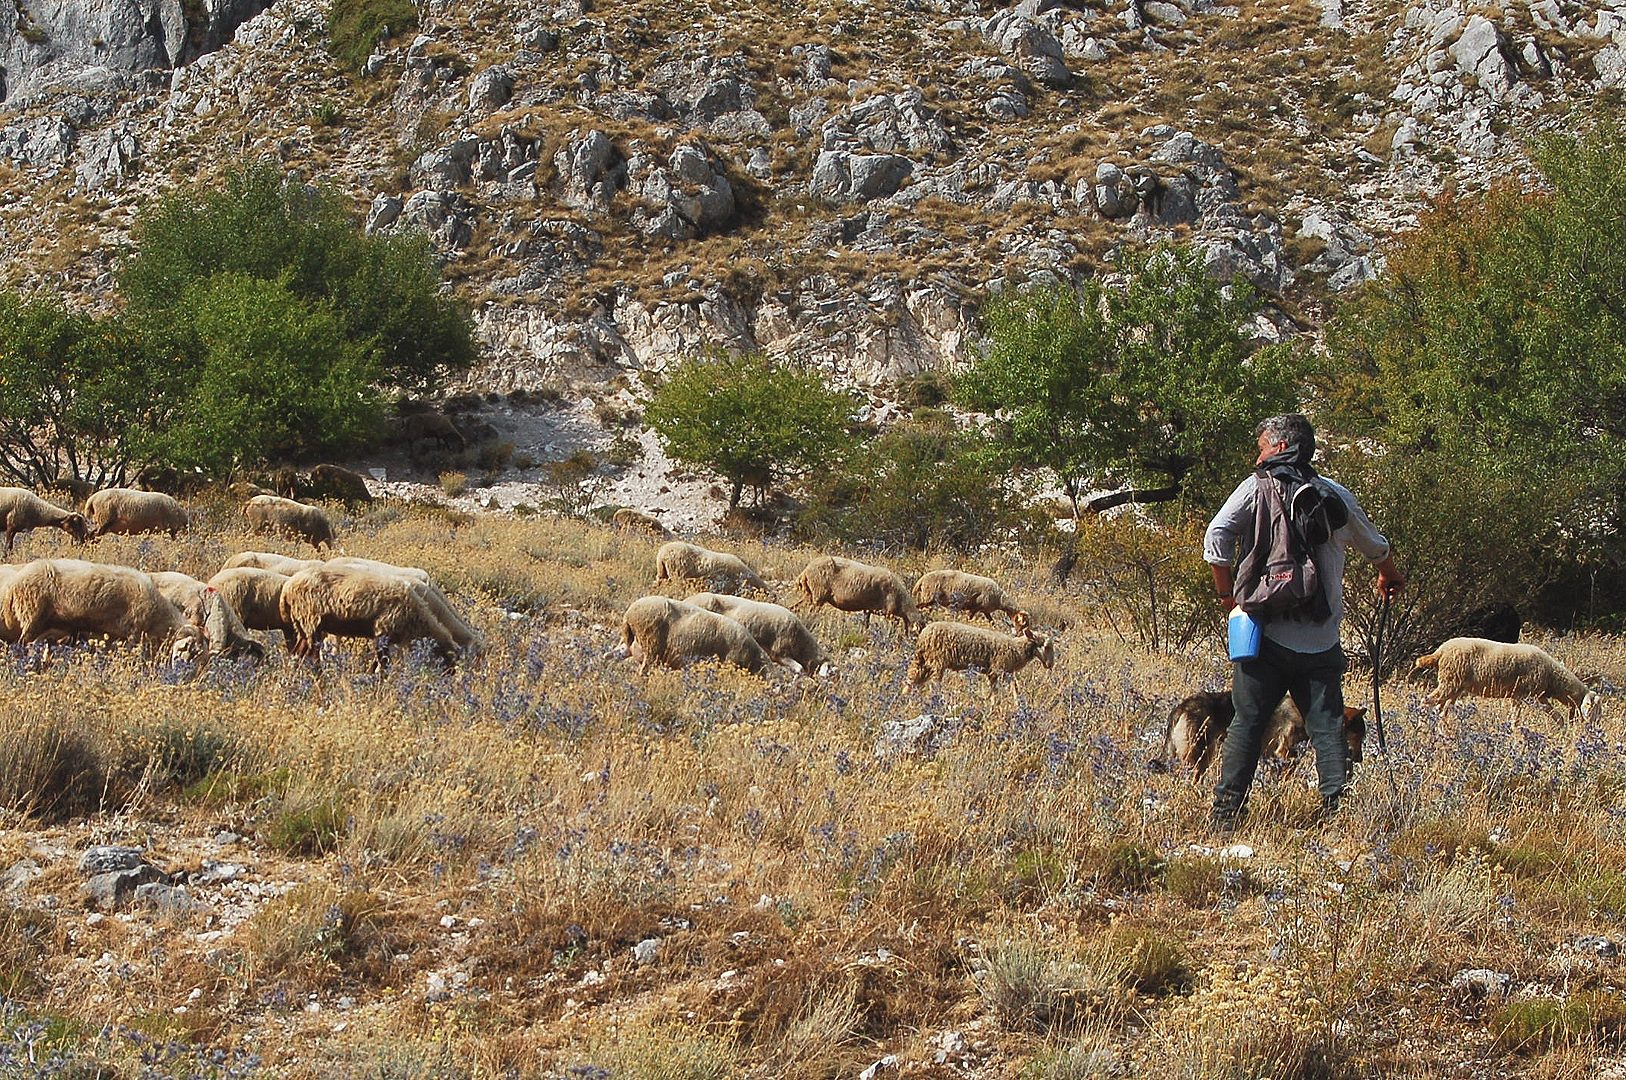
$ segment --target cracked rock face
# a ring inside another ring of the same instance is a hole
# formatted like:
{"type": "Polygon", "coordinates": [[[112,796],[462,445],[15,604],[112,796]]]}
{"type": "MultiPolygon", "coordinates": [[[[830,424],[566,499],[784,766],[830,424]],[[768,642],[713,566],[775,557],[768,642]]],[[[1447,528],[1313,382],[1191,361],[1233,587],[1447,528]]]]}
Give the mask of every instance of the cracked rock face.
{"type": "Polygon", "coordinates": [[[71,73],[98,68],[127,73],[178,68],[223,45],[242,24],[269,7],[269,0],[206,0],[193,9],[176,0],[158,0],[151,4],[133,4],[119,0],[69,0],[20,8],[18,19],[0,20],[0,62],[5,74],[0,100],[30,97],[71,73]]]}

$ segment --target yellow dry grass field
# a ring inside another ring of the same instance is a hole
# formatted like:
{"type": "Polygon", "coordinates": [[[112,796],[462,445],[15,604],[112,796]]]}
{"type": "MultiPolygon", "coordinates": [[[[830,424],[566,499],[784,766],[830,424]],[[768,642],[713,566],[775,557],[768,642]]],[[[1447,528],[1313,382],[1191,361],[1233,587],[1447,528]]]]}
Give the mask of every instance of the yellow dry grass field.
{"type": "MultiPolygon", "coordinates": [[[[489,640],[484,656],[451,669],[415,652],[377,671],[361,643],[330,645],[317,667],[274,647],[265,665],[217,662],[199,677],[113,646],[7,648],[0,666],[0,873],[0,1075],[102,1077],[942,1078],[1591,1076],[1621,1052],[1626,850],[1621,703],[1608,699],[1601,727],[1570,723],[1526,702],[1464,700],[1442,717],[1422,698],[1429,686],[1398,677],[1383,689],[1391,760],[1369,753],[1343,816],[1320,826],[1309,761],[1264,770],[1247,825],[1228,839],[1207,835],[1205,785],[1149,770],[1171,705],[1190,691],[1223,687],[1227,672],[1212,638],[1166,653],[1118,637],[1087,594],[1050,584],[1046,560],[998,553],[960,567],[996,577],[1058,635],[1054,669],[1031,667],[993,694],[970,672],[913,692],[903,678],[913,644],[895,625],[822,609],[808,621],[837,662],[830,677],[753,676],[708,665],[643,674],[620,650],[619,612],[652,588],[655,540],[560,518],[461,518],[433,508],[387,503],[344,525],[346,553],[427,568],[489,640]],[[129,845],[181,886],[189,902],[86,905],[79,859],[93,845],[129,845]],[[924,736],[903,745],[886,725],[919,720],[924,736]]],[[[220,503],[178,540],[115,536],[92,544],[87,558],[209,576],[232,551],[265,547],[220,503]]],[[[1572,667],[1626,681],[1626,647],[1603,637],[1547,641],[1572,667]]],[[[810,550],[712,537],[764,570],[784,601],[810,550]]],[[[60,535],[25,538],[13,560],[76,552],[60,535]]],[[[940,560],[867,556],[911,578],[940,560]]],[[[1352,672],[1349,700],[1369,705],[1370,685],[1352,672]]]]}

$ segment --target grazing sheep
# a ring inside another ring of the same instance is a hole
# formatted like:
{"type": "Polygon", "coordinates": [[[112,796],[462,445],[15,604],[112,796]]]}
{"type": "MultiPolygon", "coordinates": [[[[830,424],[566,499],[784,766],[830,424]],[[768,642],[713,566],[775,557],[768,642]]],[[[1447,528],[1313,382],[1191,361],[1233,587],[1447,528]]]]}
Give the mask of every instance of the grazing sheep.
{"type": "Polygon", "coordinates": [[[325,635],[376,639],[380,666],[386,662],[389,647],[404,647],[419,639],[434,641],[437,654],[450,663],[459,648],[455,639],[426,603],[420,587],[398,575],[375,573],[355,568],[322,566],[304,570],[290,577],[283,587],[280,602],[281,618],[295,629],[294,655],[305,657],[313,656],[325,635]]]}
{"type": "Polygon", "coordinates": [[[325,512],[319,508],[274,495],[255,495],[245,504],[243,512],[255,532],[275,531],[297,539],[303,539],[318,549],[323,545],[333,547],[333,527],[325,512]]]}
{"type": "Polygon", "coordinates": [[[691,595],[685,602],[737,621],[749,631],[770,658],[781,663],[793,661],[799,671],[810,675],[823,673],[827,669],[829,661],[804,623],[794,612],[778,604],[707,592],[691,595]]]}
{"type": "Polygon", "coordinates": [[[246,656],[263,661],[265,653],[263,645],[251,637],[230,601],[211,586],[188,575],[177,572],[155,572],[148,575],[163,596],[178,608],[188,621],[205,629],[213,652],[229,658],[246,656]]]}
{"type": "Polygon", "coordinates": [[[921,631],[908,671],[909,682],[918,689],[929,677],[940,682],[945,671],[976,669],[986,674],[992,691],[1000,674],[1014,674],[1036,658],[1047,670],[1054,665],[1054,646],[1047,638],[1036,636],[1029,630],[1014,636],[964,623],[950,622],[932,622],[921,631]]]}
{"type": "Polygon", "coordinates": [[[247,568],[270,570],[286,576],[290,576],[302,570],[326,565],[322,559],[300,559],[271,552],[245,551],[229,557],[223,565],[222,569],[247,568]]]}
{"type": "Polygon", "coordinates": [[[467,448],[467,441],[464,435],[448,417],[441,413],[431,411],[412,413],[398,417],[392,422],[396,441],[408,444],[410,450],[415,451],[421,443],[433,442],[442,450],[461,451],[467,448]]]}
{"type": "Polygon", "coordinates": [[[656,583],[666,580],[697,580],[706,582],[714,592],[738,593],[742,587],[749,586],[767,592],[766,583],[750,566],[737,556],[727,553],[716,552],[697,545],[681,541],[671,541],[658,548],[656,559],[656,583]]]}
{"type": "Polygon", "coordinates": [[[654,516],[632,508],[624,507],[615,511],[611,519],[612,526],[618,530],[634,530],[646,532],[660,538],[671,538],[672,532],[654,516]]]}
{"type": "Polygon", "coordinates": [[[207,660],[210,647],[204,628],[190,620],[160,592],[148,574],[131,568],[67,559],[39,559],[22,566],[6,585],[0,618],[8,637],[24,645],[48,636],[100,635],[116,641],[136,640],[148,655],[155,655],[163,644],[170,641],[172,658],[207,660]]]}
{"type": "Polygon", "coordinates": [[[319,464],[310,470],[308,480],[303,486],[303,492],[307,497],[336,499],[349,503],[371,503],[374,499],[367,486],[366,479],[360,473],[332,464],[319,464]]]}
{"type": "Polygon", "coordinates": [[[1000,586],[994,579],[953,570],[941,569],[925,572],[917,582],[913,591],[913,599],[920,609],[940,605],[950,610],[968,612],[971,617],[983,614],[992,624],[994,611],[1003,612],[1014,619],[1018,615],[1025,615],[1004,593],[1000,586]]]}
{"type": "Polygon", "coordinates": [[[1569,719],[1573,721],[1578,712],[1584,719],[1595,722],[1601,712],[1601,701],[1577,676],[1544,650],[1531,644],[1498,642],[1482,638],[1458,637],[1447,640],[1432,653],[1417,659],[1414,670],[1437,667],[1439,684],[1430,698],[1442,711],[1466,693],[1491,698],[1533,698],[1545,702],[1559,702],[1569,707],[1569,719]]]}
{"type": "Polygon", "coordinates": [[[215,589],[237,614],[244,627],[253,630],[281,632],[288,648],[292,650],[297,637],[293,625],[283,617],[280,604],[282,590],[290,576],[273,570],[242,566],[223,569],[206,583],[215,589]]]}
{"type": "Polygon", "coordinates": [[[60,509],[26,489],[15,487],[0,487],[0,520],[4,525],[7,554],[12,553],[15,535],[40,527],[57,527],[81,544],[88,539],[88,525],[84,516],[79,513],[60,509]]]}
{"type": "Polygon", "coordinates": [[[90,523],[89,537],[94,538],[109,533],[129,535],[165,531],[173,539],[190,524],[188,514],[178,501],[167,494],[123,488],[110,488],[95,492],[85,502],[84,514],[90,523]]]}
{"type": "MultiPolygon", "coordinates": [[[[1216,755],[1235,716],[1231,691],[1201,692],[1188,696],[1172,709],[1160,757],[1148,763],[1154,771],[1166,771],[1176,761],[1194,769],[1193,778],[1200,779],[1216,755]]],[[[1285,760],[1291,757],[1293,751],[1306,737],[1302,713],[1288,696],[1272,715],[1262,740],[1263,754],[1285,760]]],[[[1348,745],[1350,766],[1360,763],[1366,729],[1364,708],[1345,707],[1343,727],[1348,745]]]]}
{"type": "Polygon", "coordinates": [[[471,653],[477,653],[483,650],[485,642],[484,636],[455,611],[449,599],[433,580],[427,571],[416,567],[407,567],[354,556],[340,556],[330,559],[326,565],[331,567],[355,569],[376,573],[399,576],[420,588],[424,599],[440,622],[451,632],[459,647],[471,653]]]}
{"type": "Polygon", "coordinates": [[[733,664],[752,674],[759,674],[770,662],[768,656],[749,631],[739,622],[688,603],[660,596],[648,596],[632,602],[623,617],[622,642],[630,650],[636,644],[643,654],[641,669],[646,674],[655,663],[676,668],[693,661],[710,659],[733,664]]]}
{"type": "Polygon", "coordinates": [[[866,625],[872,613],[898,619],[907,630],[917,630],[926,622],[904,582],[892,571],[836,556],[819,556],[812,560],[797,578],[794,586],[799,598],[795,606],[810,602],[815,606],[826,604],[842,611],[864,614],[866,625]]]}

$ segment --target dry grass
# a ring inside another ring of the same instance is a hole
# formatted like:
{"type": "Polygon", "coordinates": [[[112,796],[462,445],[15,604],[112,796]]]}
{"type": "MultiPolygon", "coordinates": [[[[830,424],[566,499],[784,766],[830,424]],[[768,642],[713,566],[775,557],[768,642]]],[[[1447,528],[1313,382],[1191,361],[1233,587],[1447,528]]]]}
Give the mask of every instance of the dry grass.
{"type": "MultiPolygon", "coordinates": [[[[490,638],[486,656],[454,671],[413,659],[376,674],[360,646],[332,648],[320,670],[277,653],[263,668],[219,667],[195,682],[117,649],[14,653],[0,669],[6,714],[0,773],[14,830],[2,855],[40,864],[0,925],[0,979],[22,1015],[46,1019],[81,1060],[127,1061],[132,1046],[94,1035],[112,1021],[203,1049],[253,1045],[269,1075],[316,1076],[375,1058],[412,1075],[516,1075],[848,1076],[890,1051],[930,1062],[945,1031],[979,1029],[961,1060],[994,1076],[1027,1060],[1039,1076],[1077,1076],[1111,1058],[1149,1075],[1242,1076],[1268,1056],[1297,1076],[1363,1075],[1356,1061],[1383,1059],[1418,1076],[1462,1059],[1559,1069],[1557,1055],[1613,1046],[1618,976],[1610,962],[1553,975],[1552,943],[1611,931],[1626,908],[1619,749],[1525,704],[1488,701],[1436,717],[1404,683],[1385,691],[1399,802],[1372,760],[1341,823],[1315,829],[1308,766],[1260,783],[1241,855],[1207,844],[1203,787],[1145,771],[1171,702],[1222,672],[1203,641],[1183,653],[1147,653],[1087,617],[1095,601],[1052,591],[1038,559],[990,552],[978,564],[1055,621],[1068,620],[1054,671],[1031,670],[991,697],[972,675],[918,695],[902,685],[910,645],[895,629],[826,610],[809,616],[840,670],[824,682],[700,667],[643,676],[616,655],[618,613],[651,586],[654,542],[552,517],[452,521],[436,509],[388,504],[350,521],[348,551],[429,568],[490,638]],[[139,838],[169,868],[196,868],[203,856],[249,863],[259,895],[197,884],[203,911],[95,924],[42,898],[74,895],[79,846],[139,838]],[[1551,1014],[1508,1014],[1500,1049],[1478,1039],[1482,1013],[1451,1005],[1450,975],[1484,965],[1586,1000],[1551,1014]],[[882,723],[930,713],[944,736],[935,754],[876,756],[882,723]],[[1425,1015],[1437,1036],[1424,1046],[1384,1034],[1383,1011],[1402,1006],[1425,1015]],[[224,827],[249,839],[217,855],[196,841],[224,827]]],[[[203,574],[247,546],[227,503],[202,502],[199,530],[180,539],[104,538],[91,557],[203,574]]],[[[1622,679],[1626,648],[1603,637],[1555,644],[1571,663],[1622,679]]],[[[810,551],[724,537],[710,541],[791,578],[810,551]]],[[[65,538],[31,533],[18,558],[67,551],[65,538]]],[[[907,577],[937,563],[914,556],[888,561],[907,577]]]]}

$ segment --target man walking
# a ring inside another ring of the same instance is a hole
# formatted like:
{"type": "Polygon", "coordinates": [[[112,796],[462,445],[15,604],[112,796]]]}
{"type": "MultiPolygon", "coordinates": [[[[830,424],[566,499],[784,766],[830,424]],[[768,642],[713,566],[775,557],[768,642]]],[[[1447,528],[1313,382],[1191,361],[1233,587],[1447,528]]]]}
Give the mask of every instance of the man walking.
{"type": "Polygon", "coordinates": [[[1345,549],[1352,546],[1377,566],[1379,594],[1392,598],[1405,586],[1404,578],[1393,564],[1391,547],[1346,488],[1318,476],[1310,466],[1315,448],[1314,430],[1305,415],[1285,413],[1259,423],[1257,470],[1237,487],[1207,527],[1203,550],[1221,600],[1232,605],[1237,559],[1249,553],[1238,548],[1256,540],[1262,484],[1279,485],[1280,499],[1266,499],[1278,514],[1300,486],[1315,481],[1317,488],[1337,494],[1348,514],[1310,554],[1324,593],[1294,616],[1260,616],[1262,638],[1256,658],[1233,661],[1233,693],[1236,716],[1224,740],[1220,778],[1215,790],[1213,826],[1227,832],[1242,821],[1261,752],[1267,720],[1288,693],[1300,707],[1315,754],[1324,815],[1337,810],[1348,775],[1348,748],[1343,733],[1342,677],[1348,666],[1340,643],[1345,549]]]}

